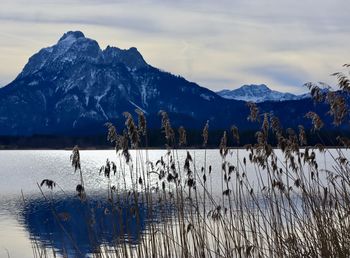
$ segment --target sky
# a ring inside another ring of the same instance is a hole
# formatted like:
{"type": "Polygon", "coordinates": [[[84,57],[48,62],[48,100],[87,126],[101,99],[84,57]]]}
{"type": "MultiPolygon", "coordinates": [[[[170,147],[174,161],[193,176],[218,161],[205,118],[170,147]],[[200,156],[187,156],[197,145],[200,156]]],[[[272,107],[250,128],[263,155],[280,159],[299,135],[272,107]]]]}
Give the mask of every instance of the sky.
{"type": "Polygon", "coordinates": [[[4,86],[16,77],[31,56],[42,48],[55,44],[64,33],[71,30],[80,30],[88,37],[96,40],[102,49],[109,45],[124,48],[137,47],[147,62],[151,65],[186,78],[212,90],[233,89],[245,84],[266,84],[272,89],[285,92],[302,93],[308,90],[302,85],[307,82],[323,82],[333,85],[337,82],[329,75],[340,70],[342,65],[350,62],[350,14],[350,1],[346,0],[217,0],[0,0],[0,86],[4,86]]]}

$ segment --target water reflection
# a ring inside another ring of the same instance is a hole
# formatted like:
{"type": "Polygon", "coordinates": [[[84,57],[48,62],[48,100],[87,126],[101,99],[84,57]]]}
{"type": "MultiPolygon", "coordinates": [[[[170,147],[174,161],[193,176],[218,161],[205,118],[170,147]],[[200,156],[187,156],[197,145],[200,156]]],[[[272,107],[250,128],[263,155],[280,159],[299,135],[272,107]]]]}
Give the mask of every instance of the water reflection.
{"type": "MultiPolygon", "coordinates": [[[[99,247],[103,245],[112,247],[125,242],[131,245],[135,245],[139,242],[141,237],[146,234],[147,224],[152,223],[160,222],[160,218],[154,217],[150,218],[150,212],[160,209],[155,203],[151,208],[143,201],[144,197],[139,197],[136,206],[133,194],[126,194],[118,200],[112,201],[104,196],[98,195],[88,196],[87,201],[81,201],[80,198],[73,195],[69,197],[65,196],[56,197],[52,199],[35,198],[26,201],[20,214],[20,221],[29,233],[32,240],[35,244],[51,250],[54,249],[61,254],[67,254],[71,256],[85,257],[86,254],[99,252],[99,247]]],[[[171,210],[168,206],[166,214],[170,215],[171,210]]],[[[160,214],[156,212],[152,214],[160,214]]]]}

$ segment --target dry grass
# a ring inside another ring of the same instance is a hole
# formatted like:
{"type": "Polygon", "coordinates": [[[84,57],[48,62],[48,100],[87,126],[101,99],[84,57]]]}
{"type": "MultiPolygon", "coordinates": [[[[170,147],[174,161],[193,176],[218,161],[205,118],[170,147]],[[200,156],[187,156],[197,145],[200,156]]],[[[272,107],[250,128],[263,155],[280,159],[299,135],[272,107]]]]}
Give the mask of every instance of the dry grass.
{"type": "MultiPolygon", "coordinates": [[[[139,151],[141,139],[147,143],[147,124],[144,114],[138,110],[138,126],[130,113],[125,113],[126,121],[126,129],[120,135],[112,124],[108,123],[108,140],[115,145],[116,151],[120,158],[120,180],[130,175],[131,189],[127,187],[125,182],[119,182],[118,187],[108,183],[108,199],[112,206],[128,192],[134,205],[131,213],[138,217],[140,202],[147,206],[147,220],[152,221],[154,217],[160,218],[161,223],[150,223],[145,234],[140,236],[137,245],[130,245],[127,240],[116,236],[117,241],[113,244],[103,245],[92,255],[96,257],[350,257],[350,166],[346,155],[347,150],[339,147],[334,154],[320,144],[312,148],[303,146],[307,145],[306,133],[303,126],[299,126],[298,134],[290,128],[283,132],[277,118],[269,114],[263,114],[261,130],[256,133],[257,143],[245,147],[249,154],[248,158],[239,156],[239,152],[227,145],[229,134],[224,133],[219,146],[220,155],[222,159],[220,173],[213,174],[211,165],[207,163],[206,151],[204,151],[204,164],[198,168],[194,159],[188,152],[184,162],[179,159],[177,147],[186,147],[186,131],[182,126],[178,131],[178,142],[166,111],[160,111],[167,150],[167,154],[159,159],[155,164],[149,161],[147,151],[139,151]],[[325,155],[327,152],[333,159],[332,167],[322,170],[317,162],[317,155],[325,155]],[[276,150],[268,143],[269,133],[276,137],[281,155],[277,155],[276,150]],[[221,177],[221,189],[214,189],[220,196],[213,193],[212,180],[221,177]],[[132,160],[128,147],[136,150],[136,160],[132,160]],[[248,174],[255,174],[254,185],[249,179],[248,174]],[[168,206],[172,207],[172,216],[167,212],[168,206]],[[227,154],[231,151],[237,154],[232,157],[227,154]]],[[[344,99],[335,93],[328,93],[324,96],[318,87],[309,84],[312,94],[317,101],[326,101],[330,106],[330,113],[334,118],[334,124],[338,125],[345,121],[347,109],[344,99]]],[[[71,158],[74,169],[80,171],[81,184],[76,187],[82,202],[88,202],[89,197],[85,191],[78,147],[75,147],[71,158]]],[[[116,164],[108,161],[101,169],[101,175],[111,179],[118,173],[116,164]]],[[[318,132],[324,125],[317,113],[310,112],[305,115],[312,120],[314,134],[318,132]]],[[[248,103],[251,113],[248,119],[260,123],[259,110],[255,104],[248,103]]],[[[209,134],[209,122],[203,128],[203,148],[207,145],[209,134]]],[[[239,145],[239,136],[238,127],[232,126],[231,131],[234,142],[239,145]]],[[[348,82],[344,76],[337,74],[341,84],[341,88],[348,89],[348,82]]],[[[339,137],[339,143],[346,147],[350,145],[348,139],[339,137]]],[[[48,180],[43,184],[51,188],[56,186],[48,180]]]]}

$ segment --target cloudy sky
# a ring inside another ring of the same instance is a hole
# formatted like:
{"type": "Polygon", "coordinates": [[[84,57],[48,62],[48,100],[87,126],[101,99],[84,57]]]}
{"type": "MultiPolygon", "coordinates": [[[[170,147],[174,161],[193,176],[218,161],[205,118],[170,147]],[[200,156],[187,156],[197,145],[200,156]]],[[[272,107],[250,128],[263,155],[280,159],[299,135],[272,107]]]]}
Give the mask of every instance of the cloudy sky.
{"type": "Polygon", "coordinates": [[[149,64],[170,72],[181,75],[189,80],[214,90],[226,88],[232,89],[244,84],[263,83],[269,85],[272,89],[297,93],[306,92],[303,83],[310,81],[322,81],[333,85],[335,81],[329,74],[338,71],[343,63],[350,63],[350,4],[349,0],[202,0],[43,0],[1,0],[0,17],[0,86],[5,85],[16,77],[32,54],[44,47],[55,44],[64,32],[71,30],[82,30],[87,37],[97,40],[102,48],[111,45],[122,48],[137,47],[149,64]]]}

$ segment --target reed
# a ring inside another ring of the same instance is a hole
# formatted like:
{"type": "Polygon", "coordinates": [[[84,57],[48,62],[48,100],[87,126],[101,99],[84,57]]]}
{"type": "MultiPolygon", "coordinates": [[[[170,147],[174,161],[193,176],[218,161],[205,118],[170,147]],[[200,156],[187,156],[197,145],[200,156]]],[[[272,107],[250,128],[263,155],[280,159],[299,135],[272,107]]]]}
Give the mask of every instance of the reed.
{"type": "MultiPolygon", "coordinates": [[[[224,132],[219,147],[221,158],[221,167],[213,170],[212,165],[207,163],[207,150],[199,153],[187,151],[185,159],[179,158],[179,152],[184,150],[187,144],[186,131],[183,127],[173,131],[170,120],[166,112],[160,111],[167,152],[155,162],[150,161],[147,146],[147,123],[145,115],[137,109],[138,124],[134,122],[133,117],[130,113],[124,113],[126,120],[126,129],[119,135],[112,123],[106,124],[108,131],[108,140],[115,146],[117,162],[107,161],[100,171],[101,176],[108,177],[106,215],[114,215],[111,227],[121,229],[121,234],[115,234],[113,241],[108,242],[101,240],[91,227],[91,245],[95,251],[90,255],[94,257],[350,257],[350,165],[348,157],[349,138],[338,137],[339,146],[334,152],[322,146],[322,138],[316,146],[307,146],[306,130],[301,124],[297,132],[290,128],[283,130],[276,116],[266,113],[261,115],[257,106],[253,103],[247,103],[251,113],[247,120],[261,124],[261,129],[256,134],[256,143],[245,146],[246,156],[236,148],[240,140],[238,127],[233,126],[230,134],[224,132]],[[121,202],[128,200],[128,215],[135,220],[136,228],[142,230],[141,216],[149,223],[143,233],[138,235],[136,243],[132,239],[134,235],[133,230],[121,217],[121,202]],[[331,156],[332,165],[319,164],[318,157],[331,156]],[[268,141],[271,135],[276,138],[279,148],[274,148],[268,141]],[[228,137],[232,137],[235,146],[228,146],[228,137]],[[198,165],[198,155],[202,155],[203,164],[198,165]],[[218,178],[222,181],[214,186],[212,182],[218,178]]],[[[318,85],[308,84],[315,101],[328,103],[334,124],[338,126],[348,119],[346,102],[339,92],[322,93],[318,85]]],[[[90,226],[94,214],[89,195],[84,183],[84,173],[80,166],[79,148],[75,146],[71,158],[73,169],[79,171],[80,184],[76,188],[77,194],[83,203],[91,208],[91,212],[82,216],[90,226]]],[[[317,134],[325,124],[315,112],[308,112],[306,116],[313,124],[312,132],[317,134]]],[[[349,85],[346,75],[335,74],[339,80],[339,84],[344,94],[348,91],[349,85]]],[[[205,149],[209,136],[209,121],[203,128],[203,146],[205,149]]],[[[46,178],[39,187],[55,188],[56,183],[46,178]]],[[[55,212],[54,206],[51,211],[57,220],[69,219],[69,214],[63,217],[55,212]]],[[[50,256],[49,251],[40,253],[40,257],[50,256]]],[[[34,249],[46,249],[35,244],[34,249]]],[[[65,228],[63,234],[72,235],[65,228]]],[[[74,254],[79,256],[79,246],[74,254]]]]}

